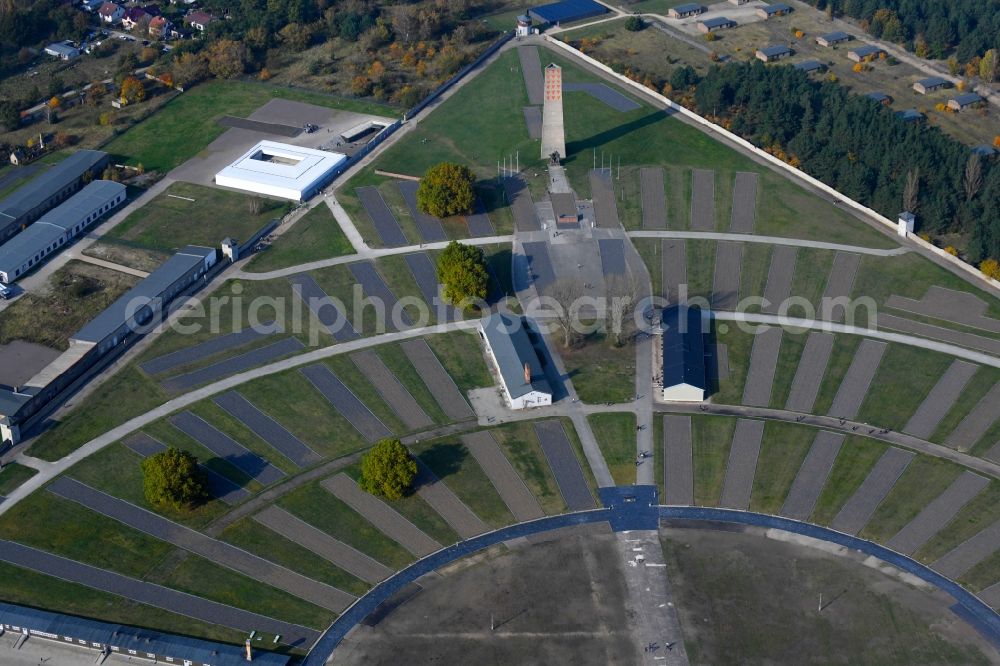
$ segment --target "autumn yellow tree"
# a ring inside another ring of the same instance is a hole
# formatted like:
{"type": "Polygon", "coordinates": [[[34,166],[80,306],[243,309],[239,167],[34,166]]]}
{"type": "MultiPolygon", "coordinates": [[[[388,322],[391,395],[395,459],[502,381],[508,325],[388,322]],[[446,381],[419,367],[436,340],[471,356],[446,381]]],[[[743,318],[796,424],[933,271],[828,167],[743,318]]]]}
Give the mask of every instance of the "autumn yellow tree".
{"type": "Polygon", "coordinates": [[[144,86],[140,80],[133,76],[128,76],[122,83],[120,91],[120,96],[122,100],[129,104],[133,104],[143,101],[146,95],[144,86]]]}
{"type": "Polygon", "coordinates": [[[981,263],[979,267],[982,273],[986,276],[993,279],[1000,279],[1000,262],[992,258],[988,258],[981,263]]]}
{"type": "Polygon", "coordinates": [[[222,39],[215,42],[208,50],[208,70],[216,77],[226,79],[236,78],[242,75],[245,71],[247,63],[247,55],[246,48],[241,42],[227,39],[222,39]]]}

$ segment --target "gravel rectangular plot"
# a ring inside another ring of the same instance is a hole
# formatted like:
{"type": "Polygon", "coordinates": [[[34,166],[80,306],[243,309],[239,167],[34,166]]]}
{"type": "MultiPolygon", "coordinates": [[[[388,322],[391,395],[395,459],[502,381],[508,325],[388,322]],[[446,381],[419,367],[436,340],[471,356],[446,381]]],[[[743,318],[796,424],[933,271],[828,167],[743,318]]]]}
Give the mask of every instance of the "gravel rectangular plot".
{"type": "Polygon", "coordinates": [[[161,385],[168,391],[177,392],[188,389],[249,370],[301,350],[304,346],[297,338],[289,337],[270,344],[191,372],[164,380],[161,385]]]}
{"type": "Polygon", "coordinates": [[[254,516],[255,521],[291,541],[304,547],[355,577],[372,584],[378,583],[392,575],[393,571],[376,560],[303,521],[296,516],[276,506],[270,506],[254,516]]]}
{"type": "Polygon", "coordinates": [[[533,520],[545,516],[539,504],[503,453],[490,432],[481,431],[462,436],[463,442],[479,464],[518,522],[533,520]]]}
{"type": "Polygon", "coordinates": [[[747,376],[745,390],[741,404],[766,408],[770,404],[773,382],[782,339],[782,329],[778,327],[771,327],[756,334],[754,340],[750,365],[747,376]]]}
{"type": "Polygon", "coordinates": [[[765,423],[759,420],[739,419],[734,433],[720,505],[724,507],[743,510],[748,509],[765,423]]]}
{"type": "Polygon", "coordinates": [[[471,237],[486,237],[495,235],[496,232],[481,200],[477,199],[475,205],[475,213],[465,216],[469,233],[471,237]]]}
{"type": "Polygon", "coordinates": [[[412,320],[406,312],[398,307],[398,299],[389,288],[370,260],[349,264],[349,269],[357,282],[361,284],[367,298],[377,303],[381,303],[385,313],[384,320],[387,326],[397,329],[412,325],[412,320]]]}
{"type": "Polygon", "coordinates": [[[739,301],[742,243],[719,241],[717,245],[717,251],[714,272],[712,303],[712,310],[735,310],[739,301]]]}
{"type": "Polygon", "coordinates": [[[544,82],[539,53],[537,46],[518,46],[517,51],[530,105],[541,105],[544,101],[544,82]]]}
{"type": "Polygon", "coordinates": [[[408,391],[385,365],[374,351],[369,349],[357,352],[351,355],[351,360],[375,388],[400,419],[411,429],[418,429],[430,427],[434,423],[419,405],[408,391]]]}
{"type": "Polygon", "coordinates": [[[812,412],[829,360],[835,339],[834,335],[818,332],[811,332],[808,337],[797,367],[785,408],[786,410],[807,413],[812,412]]]}
{"type": "Polygon", "coordinates": [[[666,240],[661,240],[662,295],[666,297],[670,303],[677,303],[679,296],[679,286],[687,284],[686,244],[684,240],[666,240]]]}
{"type": "Polygon", "coordinates": [[[528,133],[530,139],[535,140],[542,138],[542,124],[543,126],[542,109],[538,106],[524,106],[523,113],[528,133]]]}
{"type": "Polygon", "coordinates": [[[715,183],[715,172],[710,170],[695,169],[692,173],[691,218],[691,228],[696,231],[715,231],[715,203],[714,199],[715,183]]]}
{"type": "Polygon", "coordinates": [[[962,450],[968,450],[977,443],[1000,416],[1000,383],[996,383],[990,390],[977,404],[975,408],[964,418],[946,440],[948,446],[962,450]]]}
{"type": "Polygon", "coordinates": [[[1000,583],[996,583],[982,590],[977,594],[986,604],[995,609],[1000,609],[1000,583]]]}
{"type": "Polygon", "coordinates": [[[944,320],[961,323],[971,327],[1000,333],[1000,320],[985,316],[987,303],[975,295],[934,285],[929,288],[920,301],[895,295],[891,296],[886,303],[889,307],[944,320]]]}
{"type": "Polygon", "coordinates": [[[920,406],[911,417],[902,431],[923,439],[928,439],[935,430],[940,421],[950,410],[955,403],[967,384],[978,369],[976,365],[959,360],[955,360],[934,386],[920,406]]]}
{"type": "Polygon", "coordinates": [[[337,376],[324,365],[311,365],[299,370],[332,405],[347,420],[370,442],[389,437],[392,433],[355,395],[352,391],[341,382],[337,376]]]}
{"type": "Polygon", "coordinates": [[[284,622],[151,583],[128,577],[9,541],[0,541],[0,559],[13,565],[128,599],[205,622],[248,632],[255,629],[282,636],[282,642],[300,647],[309,647],[319,638],[319,632],[297,625],[284,622]]]}
{"type": "Polygon", "coordinates": [[[589,179],[594,206],[597,226],[604,228],[619,228],[620,226],[611,179],[607,173],[596,170],[591,170],[589,179]]]}
{"type": "Polygon", "coordinates": [[[434,353],[423,339],[414,339],[401,343],[402,349],[445,413],[452,420],[458,421],[474,418],[475,414],[468,402],[462,394],[455,382],[442,365],[434,353]]]}
{"type": "Polygon", "coordinates": [[[423,241],[428,242],[446,241],[447,237],[441,222],[438,218],[420,211],[417,205],[417,191],[419,187],[419,182],[407,180],[399,180],[397,185],[409,211],[415,222],[423,241]]]}
{"type": "Polygon", "coordinates": [[[556,281],[546,242],[527,242],[522,245],[528,265],[528,269],[536,289],[542,290],[556,281]]]}
{"type": "Polygon", "coordinates": [[[393,214],[376,187],[372,186],[366,186],[355,189],[360,202],[369,216],[383,244],[388,247],[408,245],[408,241],[393,214]]]}
{"type": "Polygon", "coordinates": [[[320,461],[321,456],[314,451],[274,419],[261,411],[254,405],[236,391],[231,391],[213,398],[214,403],[241,422],[298,467],[307,467],[320,461]]]}
{"type": "Polygon", "coordinates": [[[439,284],[435,267],[427,253],[405,254],[404,259],[424,299],[433,309],[439,321],[456,321],[462,319],[461,313],[451,305],[442,301],[437,303],[439,284]]]}
{"type": "Polygon", "coordinates": [[[541,229],[536,213],[535,207],[529,189],[524,181],[518,177],[509,177],[504,179],[505,190],[515,221],[517,231],[533,231],[541,229]]]}
{"type": "Polygon", "coordinates": [[[641,108],[639,104],[617,91],[602,83],[594,83],[564,83],[563,88],[564,92],[585,92],[615,110],[621,112],[626,112],[641,108]]]}
{"type": "MultiPolygon", "coordinates": [[[[830,303],[833,299],[848,298],[851,292],[860,262],[860,255],[842,252],[837,252],[828,278],[823,297],[825,303],[830,303]]],[[[844,309],[841,305],[830,309],[829,320],[837,322],[842,321],[844,317],[844,309]]],[[[828,309],[821,305],[819,312],[821,317],[825,316],[824,312],[828,309]]]]}
{"type": "Polygon", "coordinates": [[[758,174],[753,172],[737,172],[734,185],[733,202],[730,231],[736,233],[754,233],[756,201],[758,174]]]}
{"type": "Polygon", "coordinates": [[[148,374],[158,374],[186,364],[194,362],[213,355],[217,353],[238,347],[274,333],[263,333],[249,327],[237,332],[216,337],[205,342],[158,357],[144,363],[139,367],[148,374]]]}
{"type": "MultiPolygon", "coordinates": [[[[203,465],[198,466],[206,476],[210,494],[227,504],[232,505],[242,502],[250,497],[251,493],[234,482],[203,465]]],[[[128,448],[144,458],[166,450],[167,446],[147,434],[140,432],[127,437],[123,442],[128,448]]]]}
{"type": "Polygon", "coordinates": [[[361,489],[354,480],[345,474],[340,474],[321,482],[321,486],[336,497],[347,504],[371,523],[386,536],[395,541],[417,557],[423,557],[439,550],[442,546],[407,519],[382,501],[361,489]]]}
{"type": "Polygon", "coordinates": [[[952,579],[958,579],[970,569],[1000,549],[1000,519],[971,537],[937,560],[930,566],[938,572],[952,579]]]}
{"type": "Polygon", "coordinates": [[[669,505],[693,505],[693,458],[691,416],[671,415],[664,415],[663,420],[664,472],[665,491],[664,502],[669,505]]]}
{"type": "Polygon", "coordinates": [[[860,345],[830,407],[829,416],[848,419],[854,419],[864,400],[887,347],[887,343],[864,339],[860,345]]]}
{"type": "Polygon", "coordinates": [[[416,491],[464,540],[490,530],[488,526],[443,483],[434,474],[418,457],[418,475],[415,481],[416,491]]]}
{"type": "Polygon", "coordinates": [[[664,170],[659,167],[644,167],[640,171],[641,197],[644,229],[666,229],[667,224],[664,179],[664,170]]]}
{"type": "Polygon", "coordinates": [[[762,312],[772,314],[778,313],[781,306],[790,296],[798,248],[794,246],[777,245],[773,247],[771,261],[764,296],[768,303],[762,308],[762,312]]]}
{"type": "Polygon", "coordinates": [[[293,287],[292,291],[308,306],[317,319],[339,343],[357,338],[359,334],[348,320],[342,309],[344,305],[335,303],[310,275],[302,273],[287,278],[293,287]]]}
{"type": "Polygon", "coordinates": [[[624,252],[624,243],[622,239],[602,239],[598,240],[603,272],[605,276],[620,275],[625,275],[626,271],[626,264],[624,252]]]}
{"type": "Polygon", "coordinates": [[[878,327],[884,329],[890,329],[946,342],[1000,356],[1000,340],[990,338],[902,318],[894,315],[880,313],[878,317],[878,327]]]}
{"type": "Polygon", "coordinates": [[[989,483],[988,479],[966,470],[940,495],[932,501],[909,523],[887,542],[887,546],[901,553],[910,554],[917,550],[954,518],[961,508],[982,491],[989,483]]]}
{"type": "Polygon", "coordinates": [[[569,510],[575,511],[595,508],[596,504],[588,487],[581,467],[561,423],[552,420],[533,424],[547,461],[569,510]]]}
{"type": "Polygon", "coordinates": [[[895,448],[889,448],[882,456],[854,494],[844,505],[830,525],[834,529],[854,536],[868,523],[875,511],[914,457],[914,453],[895,448]]]}
{"type": "Polygon", "coordinates": [[[341,590],[306,577],[234,546],[214,539],[129,503],[99,491],[67,477],[61,477],[48,487],[50,492],[105,515],[133,528],[205,558],[215,563],[287,592],[319,606],[339,613],[352,603],[355,597],[341,590]]]}
{"type": "Polygon", "coordinates": [[[275,135],[288,138],[293,138],[302,133],[304,128],[275,123],[271,123],[226,115],[218,120],[218,124],[224,127],[243,129],[271,135],[275,135]]]}
{"type": "Polygon", "coordinates": [[[793,482],[781,511],[781,515],[797,520],[805,521],[810,517],[839,453],[844,439],[844,435],[827,431],[819,431],[793,482]]]}
{"type": "Polygon", "coordinates": [[[180,430],[197,441],[208,449],[262,484],[267,485],[283,478],[284,473],[222,432],[191,412],[185,411],[170,417],[171,423],[180,430]]]}

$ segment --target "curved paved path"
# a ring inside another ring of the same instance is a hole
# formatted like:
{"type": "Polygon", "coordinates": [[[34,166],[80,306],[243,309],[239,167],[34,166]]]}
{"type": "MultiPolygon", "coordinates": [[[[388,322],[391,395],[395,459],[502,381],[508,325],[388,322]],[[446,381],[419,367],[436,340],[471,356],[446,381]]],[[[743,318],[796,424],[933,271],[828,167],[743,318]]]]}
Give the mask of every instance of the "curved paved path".
{"type": "Polygon", "coordinates": [[[831,243],[827,242],[739,233],[684,231],[660,230],[645,230],[641,231],[631,231],[626,234],[632,238],[662,238],[746,242],[811,248],[887,257],[901,255],[911,252],[911,248],[903,247],[898,247],[890,249],[880,249],[831,243]]]}

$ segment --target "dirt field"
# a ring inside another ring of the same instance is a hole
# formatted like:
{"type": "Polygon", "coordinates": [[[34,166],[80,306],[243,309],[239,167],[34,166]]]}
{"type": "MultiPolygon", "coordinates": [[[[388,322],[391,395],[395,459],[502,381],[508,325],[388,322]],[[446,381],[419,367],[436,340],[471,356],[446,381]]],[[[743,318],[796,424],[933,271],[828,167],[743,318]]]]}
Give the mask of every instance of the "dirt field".
{"type": "Polygon", "coordinates": [[[948,609],[955,601],[941,592],[914,587],[896,577],[862,565],[857,553],[835,554],[813,547],[766,538],[761,530],[742,532],[697,529],[663,529],[661,535],[667,567],[685,635],[685,645],[693,664],[749,663],[938,664],[974,664],[997,663],[1000,654],[973,629],[948,609]],[[818,612],[819,594],[823,593],[823,610],[818,612]]]}

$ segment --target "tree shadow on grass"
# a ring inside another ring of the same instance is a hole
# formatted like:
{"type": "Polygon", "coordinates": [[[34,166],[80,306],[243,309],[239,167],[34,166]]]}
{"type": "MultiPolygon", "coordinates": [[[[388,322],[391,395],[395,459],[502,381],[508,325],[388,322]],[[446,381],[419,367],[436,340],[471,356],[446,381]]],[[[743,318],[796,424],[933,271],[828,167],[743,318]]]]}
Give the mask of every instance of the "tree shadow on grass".
{"type": "Polygon", "coordinates": [[[443,442],[433,446],[419,455],[420,459],[439,479],[443,479],[458,472],[468,455],[468,451],[459,442],[443,442]]]}

